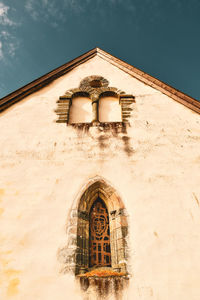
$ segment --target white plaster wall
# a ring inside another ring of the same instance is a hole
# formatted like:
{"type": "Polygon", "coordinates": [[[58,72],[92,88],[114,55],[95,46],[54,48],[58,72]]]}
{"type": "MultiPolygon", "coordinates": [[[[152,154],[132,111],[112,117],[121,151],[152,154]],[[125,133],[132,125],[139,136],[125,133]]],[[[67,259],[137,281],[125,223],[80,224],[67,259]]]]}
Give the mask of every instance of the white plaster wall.
{"type": "Polygon", "coordinates": [[[200,159],[200,118],[197,114],[166,96],[142,83],[96,56],[64,76],[56,80],[47,87],[29,96],[3,113],[0,118],[0,229],[0,299],[29,300],[51,300],[82,299],[81,294],[73,276],[68,274],[64,275],[60,273],[60,265],[57,259],[58,249],[63,247],[67,241],[66,230],[67,219],[71,207],[82,187],[92,178],[98,175],[110,182],[120,195],[129,213],[130,269],[131,276],[127,299],[168,300],[200,300],[200,294],[200,159]],[[66,90],[77,87],[83,78],[91,75],[100,75],[109,80],[110,86],[114,86],[136,96],[136,102],[131,120],[131,126],[128,130],[129,143],[132,153],[128,155],[122,134],[116,137],[107,133],[104,137],[104,147],[100,147],[100,134],[92,127],[88,134],[79,132],[71,127],[56,123],[56,101],[66,90]]]}

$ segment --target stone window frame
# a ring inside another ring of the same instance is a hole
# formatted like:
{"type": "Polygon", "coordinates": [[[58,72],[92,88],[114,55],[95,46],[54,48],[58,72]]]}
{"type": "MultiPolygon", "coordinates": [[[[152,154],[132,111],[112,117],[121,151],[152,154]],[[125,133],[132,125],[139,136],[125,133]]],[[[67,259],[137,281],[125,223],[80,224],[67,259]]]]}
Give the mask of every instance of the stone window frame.
{"type": "Polygon", "coordinates": [[[73,98],[79,95],[82,96],[86,96],[91,99],[92,105],[93,119],[89,126],[98,126],[103,122],[99,122],[98,112],[99,108],[99,99],[105,94],[114,96],[118,98],[121,106],[121,112],[122,122],[107,122],[110,123],[116,123],[129,124],[129,119],[131,115],[132,105],[135,101],[135,97],[124,92],[120,90],[115,87],[109,87],[109,83],[108,80],[101,76],[93,75],[84,78],[80,83],[79,88],[69,89],[62,97],[61,95],[57,103],[58,105],[55,111],[58,116],[57,123],[65,123],[68,125],[77,126],[77,124],[84,124],[82,123],[74,123],[70,124],[69,122],[70,112],[70,108],[72,104],[73,98]]]}
{"type": "Polygon", "coordinates": [[[98,179],[91,180],[75,202],[70,212],[67,229],[68,241],[66,246],[59,250],[58,256],[60,261],[64,262],[63,269],[64,273],[71,271],[76,275],[85,273],[91,269],[89,266],[89,215],[91,207],[99,196],[105,204],[109,215],[110,236],[111,256],[111,267],[114,271],[121,272],[128,274],[128,265],[127,267],[128,259],[128,216],[122,200],[114,188],[103,179],[98,179]]]}

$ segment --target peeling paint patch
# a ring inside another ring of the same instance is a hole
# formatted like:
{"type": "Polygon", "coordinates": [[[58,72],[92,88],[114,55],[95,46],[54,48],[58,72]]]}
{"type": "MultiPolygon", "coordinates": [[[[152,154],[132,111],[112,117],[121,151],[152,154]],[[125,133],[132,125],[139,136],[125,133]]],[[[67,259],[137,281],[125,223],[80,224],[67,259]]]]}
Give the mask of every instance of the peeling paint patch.
{"type": "Polygon", "coordinates": [[[198,199],[196,195],[195,194],[194,192],[193,195],[196,201],[198,206],[200,206],[199,200],[198,199]]]}
{"type": "Polygon", "coordinates": [[[22,215],[23,214],[19,214],[17,217],[17,219],[21,219],[22,215]]]}
{"type": "Polygon", "coordinates": [[[7,296],[10,297],[11,297],[17,294],[18,292],[18,286],[20,282],[21,281],[17,278],[13,278],[15,279],[10,280],[7,290],[7,296]]]}
{"type": "Polygon", "coordinates": [[[2,201],[2,197],[5,193],[4,189],[0,189],[0,203],[2,201]]]}
{"type": "Polygon", "coordinates": [[[2,194],[3,196],[5,192],[4,189],[0,189],[0,197],[2,194]]]}
{"type": "Polygon", "coordinates": [[[157,232],[154,232],[154,234],[158,239],[158,235],[157,232]]]}
{"type": "Polygon", "coordinates": [[[6,271],[4,272],[6,276],[10,277],[15,276],[21,273],[21,271],[20,270],[10,269],[6,269],[8,270],[4,270],[6,271]]]}
{"type": "Polygon", "coordinates": [[[139,291],[139,295],[141,298],[142,299],[150,299],[148,298],[153,297],[153,289],[150,287],[141,287],[137,290],[139,291]]]}
{"type": "Polygon", "coordinates": [[[17,294],[18,292],[18,286],[20,282],[19,278],[18,280],[18,276],[21,272],[20,270],[14,269],[10,267],[9,266],[12,260],[8,257],[14,252],[10,250],[7,251],[1,251],[0,253],[0,257],[1,275],[1,283],[4,288],[5,286],[6,291],[5,291],[8,297],[11,297],[17,294]]]}
{"type": "Polygon", "coordinates": [[[192,219],[193,220],[194,220],[193,215],[190,211],[190,215],[192,219]]]}
{"type": "Polygon", "coordinates": [[[28,234],[24,236],[24,238],[19,241],[19,244],[22,246],[26,246],[29,242],[29,238],[28,234]]]}
{"type": "MultiPolygon", "coordinates": [[[[12,253],[12,251],[1,251],[0,254],[0,263],[4,269],[5,268],[6,268],[8,264],[10,261],[11,260],[7,258],[8,255],[12,253]]],[[[1,244],[3,241],[3,239],[1,239],[1,244]]]]}
{"type": "Polygon", "coordinates": [[[4,210],[3,208],[0,208],[0,216],[3,214],[4,210]]]}

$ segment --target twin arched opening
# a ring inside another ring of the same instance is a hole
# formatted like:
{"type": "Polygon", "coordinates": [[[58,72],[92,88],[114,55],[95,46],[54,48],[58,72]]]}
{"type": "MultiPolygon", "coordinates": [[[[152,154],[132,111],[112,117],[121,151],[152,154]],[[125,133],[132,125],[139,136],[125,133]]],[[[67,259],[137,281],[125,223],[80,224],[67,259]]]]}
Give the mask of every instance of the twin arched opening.
{"type": "Polygon", "coordinates": [[[108,92],[104,92],[99,95],[98,99],[93,100],[89,93],[83,92],[78,92],[74,93],[72,97],[71,102],[69,113],[69,124],[86,123],[90,123],[93,121],[97,121],[101,123],[108,122],[122,122],[122,114],[121,107],[118,94],[109,90],[108,92]]]}

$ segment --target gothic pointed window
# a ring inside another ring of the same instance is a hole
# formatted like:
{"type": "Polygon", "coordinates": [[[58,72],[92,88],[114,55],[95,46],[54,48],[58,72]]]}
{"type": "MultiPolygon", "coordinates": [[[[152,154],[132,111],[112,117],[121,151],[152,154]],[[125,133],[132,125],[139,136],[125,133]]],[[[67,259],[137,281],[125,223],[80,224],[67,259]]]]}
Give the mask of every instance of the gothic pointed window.
{"type": "Polygon", "coordinates": [[[64,254],[64,269],[66,270],[73,271],[77,276],[87,274],[103,266],[104,271],[112,271],[127,274],[128,249],[127,236],[128,232],[127,213],[121,198],[113,187],[109,185],[103,180],[94,180],[87,188],[78,199],[71,211],[68,229],[68,243],[66,248],[60,250],[60,257],[62,260],[64,254]]]}
{"type": "Polygon", "coordinates": [[[105,267],[103,266],[109,267],[111,266],[111,262],[110,241],[109,218],[107,209],[103,201],[99,198],[96,198],[98,199],[94,202],[90,211],[89,220],[90,235],[89,240],[89,266],[92,267],[105,267]]]}

